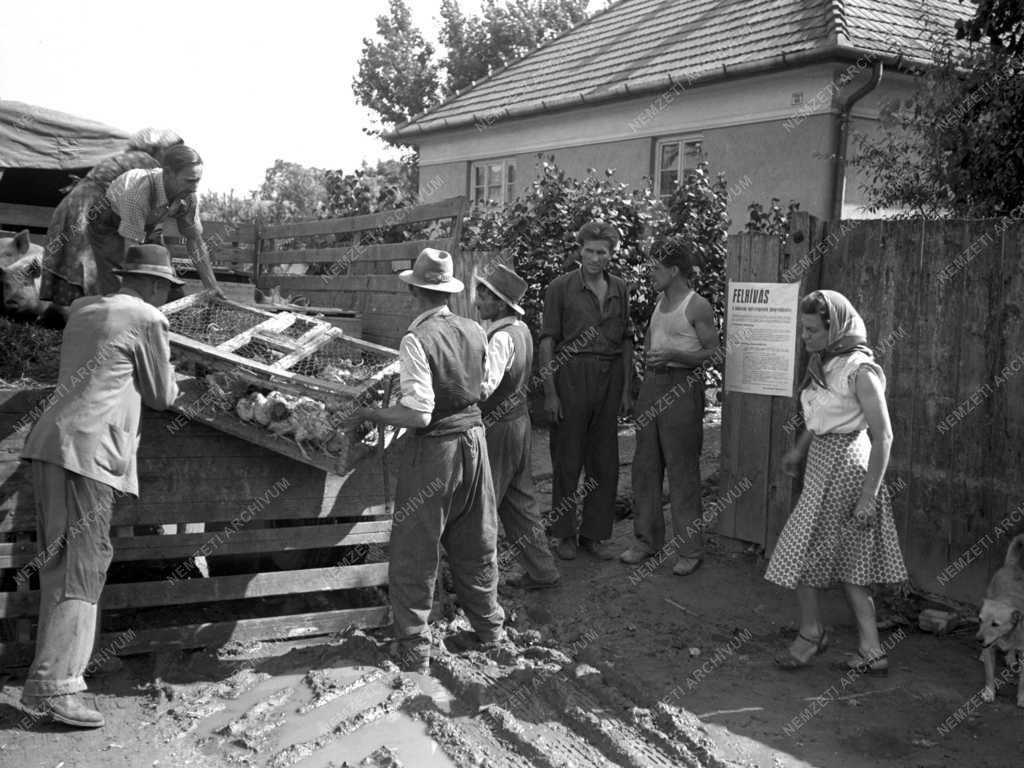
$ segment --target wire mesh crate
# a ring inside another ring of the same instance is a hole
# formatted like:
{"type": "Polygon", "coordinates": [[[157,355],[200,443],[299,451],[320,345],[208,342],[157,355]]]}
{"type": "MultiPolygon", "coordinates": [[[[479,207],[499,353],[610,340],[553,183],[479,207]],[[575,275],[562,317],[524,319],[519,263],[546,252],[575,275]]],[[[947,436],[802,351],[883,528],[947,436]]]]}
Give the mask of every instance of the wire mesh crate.
{"type": "Polygon", "coordinates": [[[348,431],[340,427],[355,405],[388,406],[397,400],[398,351],[347,336],[341,330],[317,318],[284,312],[274,313],[201,293],[162,306],[170,326],[170,339],[183,395],[173,407],[188,416],[308,464],[339,474],[376,448],[383,448],[395,432],[366,423],[348,431]]]}

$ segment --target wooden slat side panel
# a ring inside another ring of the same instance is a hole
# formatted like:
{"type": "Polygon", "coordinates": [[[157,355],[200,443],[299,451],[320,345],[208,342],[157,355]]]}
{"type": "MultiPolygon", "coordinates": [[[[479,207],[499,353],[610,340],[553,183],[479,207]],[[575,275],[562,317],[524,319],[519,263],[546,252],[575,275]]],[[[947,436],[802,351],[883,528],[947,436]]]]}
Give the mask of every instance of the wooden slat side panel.
{"type": "MultiPolygon", "coordinates": [[[[348,589],[387,585],[388,563],[369,564],[229,576],[218,576],[205,579],[185,580],[166,579],[162,581],[108,584],[104,588],[102,600],[104,610],[116,610],[128,608],[162,607],[197,603],[348,589]]],[[[0,615],[10,618],[38,615],[39,591],[20,592],[0,592],[0,615]]]]}
{"type": "MultiPolygon", "coordinates": [[[[386,626],[390,621],[390,610],[386,605],[370,607],[272,617],[189,625],[104,634],[99,637],[96,647],[113,649],[118,655],[129,655],[178,648],[184,649],[217,647],[230,642],[245,642],[255,640],[272,640],[302,637],[314,637],[338,633],[349,627],[372,628],[386,626]]],[[[0,664],[7,666],[24,666],[32,660],[34,648],[30,642],[17,643],[0,643],[0,664]]]]}
{"type": "MultiPolygon", "coordinates": [[[[206,533],[120,537],[112,538],[114,553],[113,558],[116,562],[165,559],[184,559],[198,555],[215,556],[279,552],[389,542],[391,521],[380,521],[248,530],[215,530],[216,526],[210,526],[206,533]]],[[[35,542],[0,544],[0,568],[20,567],[33,562],[37,555],[35,542]]]]}

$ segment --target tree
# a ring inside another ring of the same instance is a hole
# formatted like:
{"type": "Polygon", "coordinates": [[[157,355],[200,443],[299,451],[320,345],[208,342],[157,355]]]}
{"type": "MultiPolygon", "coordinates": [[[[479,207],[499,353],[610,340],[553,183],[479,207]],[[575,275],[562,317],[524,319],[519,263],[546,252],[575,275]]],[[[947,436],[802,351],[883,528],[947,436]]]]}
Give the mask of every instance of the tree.
{"type": "Polygon", "coordinates": [[[390,0],[390,14],[377,17],[377,38],[364,38],[358,73],[352,84],[359,102],[375,113],[384,126],[393,126],[427,110],[498,68],[506,66],[585,19],[588,0],[506,0],[501,4],[496,0],[484,0],[480,15],[465,16],[456,0],[442,0],[440,40],[446,54],[438,61],[433,60],[434,48],[414,25],[404,0],[390,0]],[[444,88],[440,85],[442,69],[444,73],[444,88]]]}
{"type": "Polygon", "coordinates": [[[422,33],[413,23],[409,9],[403,0],[390,0],[389,14],[377,17],[377,40],[364,38],[358,74],[353,81],[353,89],[359,102],[377,114],[382,122],[389,125],[399,124],[435,105],[438,101],[439,79],[437,64],[433,61],[434,47],[424,40],[422,33]]]}
{"type": "Polygon", "coordinates": [[[266,170],[265,179],[258,193],[258,198],[267,204],[266,218],[276,222],[317,218],[323,215],[326,196],[326,190],[324,182],[325,170],[277,159],[272,167],[266,170]]]}
{"type": "Polygon", "coordinates": [[[1005,51],[987,46],[960,50],[948,46],[936,52],[934,64],[920,75],[909,107],[892,104],[883,109],[880,132],[877,136],[857,135],[858,155],[855,165],[863,169],[866,180],[862,186],[874,208],[899,208],[901,215],[935,217],[951,216],[972,218],[1004,216],[1024,203],[1024,76],[1021,59],[1007,55],[1005,51]]]}
{"type": "Polygon", "coordinates": [[[446,73],[445,95],[450,96],[488,75],[491,71],[507,66],[541,45],[567,31],[587,17],[588,0],[509,0],[502,5],[495,0],[485,0],[479,16],[466,17],[462,12],[457,0],[442,0],[440,40],[447,50],[443,65],[446,73]]]}
{"type": "Polygon", "coordinates": [[[987,37],[992,48],[1012,56],[1024,56],[1024,4],[1019,0],[971,0],[977,7],[973,18],[956,20],[957,38],[976,42],[987,37]]]}

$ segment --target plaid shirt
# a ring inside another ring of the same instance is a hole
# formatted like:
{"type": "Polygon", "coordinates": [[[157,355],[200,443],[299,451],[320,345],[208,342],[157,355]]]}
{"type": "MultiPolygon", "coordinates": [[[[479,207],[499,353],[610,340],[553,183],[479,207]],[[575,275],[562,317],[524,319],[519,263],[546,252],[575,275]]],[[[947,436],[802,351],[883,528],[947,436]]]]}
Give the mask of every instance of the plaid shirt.
{"type": "Polygon", "coordinates": [[[202,234],[202,227],[199,217],[197,198],[193,193],[169,205],[163,183],[163,169],[135,169],[126,171],[111,182],[106,194],[113,210],[120,218],[118,233],[126,239],[144,243],[147,235],[165,218],[176,218],[181,236],[189,240],[199,240],[202,234]]]}

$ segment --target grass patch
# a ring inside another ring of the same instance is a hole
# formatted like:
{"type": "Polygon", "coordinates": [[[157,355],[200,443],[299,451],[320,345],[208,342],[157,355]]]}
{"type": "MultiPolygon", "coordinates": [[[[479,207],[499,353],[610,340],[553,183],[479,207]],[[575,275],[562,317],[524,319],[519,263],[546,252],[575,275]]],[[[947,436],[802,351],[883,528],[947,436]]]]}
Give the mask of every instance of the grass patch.
{"type": "Polygon", "coordinates": [[[5,318],[0,318],[0,387],[23,386],[34,383],[52,384],[56,382],[58,375],[62,332],[28,324],[14,323],[5,318]]]}

